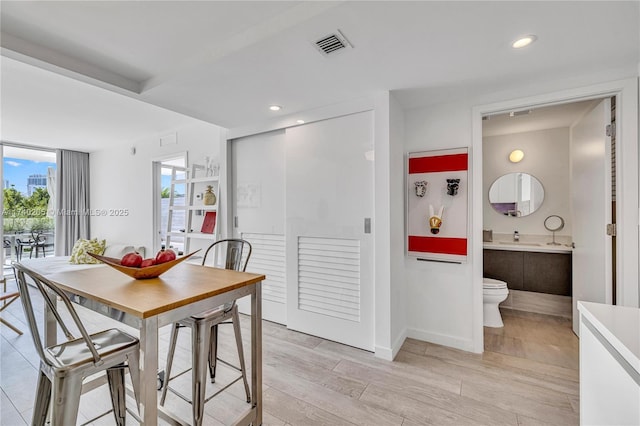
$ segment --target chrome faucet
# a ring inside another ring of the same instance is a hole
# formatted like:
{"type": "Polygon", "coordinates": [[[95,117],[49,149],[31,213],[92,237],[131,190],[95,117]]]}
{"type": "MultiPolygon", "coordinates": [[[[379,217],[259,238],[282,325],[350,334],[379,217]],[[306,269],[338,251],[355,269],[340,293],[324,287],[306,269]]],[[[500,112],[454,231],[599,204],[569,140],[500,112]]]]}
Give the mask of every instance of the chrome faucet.
{"type": "Polygon", "coordinates": [[[514,241],[517,242],[520,240],[520,236],[518,231],[514,231],[513,238],[514,241]]]}

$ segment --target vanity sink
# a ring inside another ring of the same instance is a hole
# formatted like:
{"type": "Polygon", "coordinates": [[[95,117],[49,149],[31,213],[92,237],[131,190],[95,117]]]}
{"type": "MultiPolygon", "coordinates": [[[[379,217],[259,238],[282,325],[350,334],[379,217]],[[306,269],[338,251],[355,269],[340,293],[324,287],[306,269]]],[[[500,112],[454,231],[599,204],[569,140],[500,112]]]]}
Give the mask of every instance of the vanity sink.
{"type": "Polygon", "coordinates": [[[535,252],[556,253],[571,253],[572,249],[570,245],[563,244],[561,245],[551,245],[544,242],[510,241],[501,240],[503,241],[484,242],[484,249],[507,251],[535,252]]]}

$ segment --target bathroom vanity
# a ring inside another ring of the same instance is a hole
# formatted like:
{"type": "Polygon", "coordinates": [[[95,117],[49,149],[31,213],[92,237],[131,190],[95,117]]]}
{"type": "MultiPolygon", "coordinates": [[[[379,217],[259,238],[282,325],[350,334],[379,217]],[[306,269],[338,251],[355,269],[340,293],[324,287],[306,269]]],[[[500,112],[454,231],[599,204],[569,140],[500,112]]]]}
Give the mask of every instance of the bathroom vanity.
{"type": "Polygon", "coordinates": [[[566,296],[572,296],[572,248],[564,244],[560,245],[547,245],[547,243],[498,241],[484,243],[484,277],[506,281],[509,289],[535,292],[566,296]]]}

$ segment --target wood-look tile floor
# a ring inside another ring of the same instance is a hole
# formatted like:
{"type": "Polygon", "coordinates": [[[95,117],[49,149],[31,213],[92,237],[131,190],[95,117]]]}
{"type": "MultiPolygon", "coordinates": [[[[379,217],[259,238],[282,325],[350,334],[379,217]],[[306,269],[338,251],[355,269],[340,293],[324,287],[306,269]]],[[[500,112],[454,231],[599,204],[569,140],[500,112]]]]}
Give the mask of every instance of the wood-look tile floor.
{"type": "MultiPolygon", "coordinates": [[[[506,327],[498,329],[485,328],[486,351],[479,355],[407,338],[394,363],[377,359],[371,353],[315,337],[291,331],[280,325],[264,322],[264,424],[269,425],[502,425],[578,424],[578,344],[568,321],[555,317],[510,311],[502,313],[506,327]]],[[[38,363],[31,339],[27,334],[19,337],[6,327],[0,325],[0,424],[9,426],[29,424],[33,404],[38,363]]],[[[206,405],[205,424],[216,426],[232,423],[237,409],[244,406],[242,385],[237,383],[206,405]]],[[[104,386],[82,396],[79,422],[84,422],[100,410],[109,408],[108,392],[104,386]]],[[[225,359],[235,360],[231,327],[221,327],[220,350],[225,359]]],[[[189,365],[189,333],[181,332],[179,347],[175,361],[176,369],[189,365]]],[[[81,315],[91,332],[110,327],[102,316],[82,310],[81,315]]],[[[2,313],[5,318],[27,331],[20,305],[16,303],[2,313]]],[[[190,406],[170,394],[166,406],[186,419],[190,418],[190,406]]],[[[163,328],[161,335],[159,363],[163,368],[169,329],[163,328]]],[[[249,320],[242,317],[244,349],[249,347],[249,320]]],[[[176,386],[189,389],[189,374],[175,380],[176,386]]],[[[220,370],[218,382],[222,383],[232,376],[230,370],[220,370]]],[[[107,416],[93,423],[97,425],[114,424],[112,417],[107,416]]],[[[221,385],[208,385],[208,394],[221,385]]]]}

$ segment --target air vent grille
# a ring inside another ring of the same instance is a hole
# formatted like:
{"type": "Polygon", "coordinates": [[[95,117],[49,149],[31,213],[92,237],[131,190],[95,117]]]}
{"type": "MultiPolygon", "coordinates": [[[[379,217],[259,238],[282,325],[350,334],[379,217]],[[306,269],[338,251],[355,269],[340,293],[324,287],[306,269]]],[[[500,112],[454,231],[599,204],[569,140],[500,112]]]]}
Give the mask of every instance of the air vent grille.
{"type": "Polygon", "coordinates": [[[337,30],[336,32],[325,36],[315,42],[316,47],[324,56],[331,54],[349,47],[351,47],[350,43],[348,42],[341,32],[337,30]]]}
{"type": "Polygon", "coordinates": [[[509,113],[509,116],[512,117],[516,117],[530,114],[533,111],[531,110],[521,110],[519,111],[513,111],[509,113]]]}

